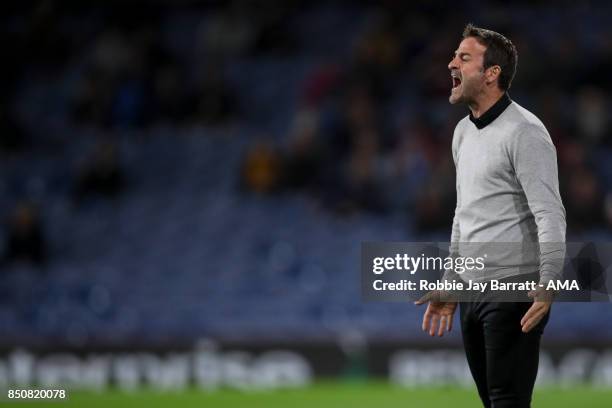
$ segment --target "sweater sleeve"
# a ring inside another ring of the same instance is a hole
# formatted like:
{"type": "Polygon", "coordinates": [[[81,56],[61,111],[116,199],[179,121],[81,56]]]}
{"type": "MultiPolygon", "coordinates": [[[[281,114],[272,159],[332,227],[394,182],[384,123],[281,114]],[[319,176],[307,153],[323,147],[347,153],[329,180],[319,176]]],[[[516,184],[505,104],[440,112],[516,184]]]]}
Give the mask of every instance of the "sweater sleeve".
{"type": "Polygon", "coordinates": [[[511,143],[510,155],[517,179],[525,194],[529,208],[535,219],[537,230],[540,253],[540,283],[545,283],[551,280],[561,278],[565,248],[566,216],[559,190],[556,150],[547,132],[536,124],[527,124],[521,128],[511,143]]]}
{"type": "MultiPolygon", "coordinates": [[[[458,212],[460,208],[460,187],[457,174],[456,177],[456,206],[455,208],[452,226],[449,251],[451,256],[458,256],[458,245],[460,241],[460,229],[458,219],[458,212]]],[[[455,149],[453,149],[453,157],[455,164],[455,168],[457,168],[457,161],[456,156],[455,149]]]]}
{"type": "MultiPolygon", "coordinates": [[[[456,175],[456,205],[453,219],[449,249],[449,256],[454,258],[458,256],[459,254],[460,230],[458,216],[458,212],[460,208],[460,187],[458,175],[456,175]]],[[[457,169],[457,150],[458,148],[457,131],[455,131],[452,146],[452,151],[453,161],[455,165],[455,169],[457,169]]],[[[456,280],[458,277],[453,270],[445,270],[442,281],[449,281],[456,280]]]]}

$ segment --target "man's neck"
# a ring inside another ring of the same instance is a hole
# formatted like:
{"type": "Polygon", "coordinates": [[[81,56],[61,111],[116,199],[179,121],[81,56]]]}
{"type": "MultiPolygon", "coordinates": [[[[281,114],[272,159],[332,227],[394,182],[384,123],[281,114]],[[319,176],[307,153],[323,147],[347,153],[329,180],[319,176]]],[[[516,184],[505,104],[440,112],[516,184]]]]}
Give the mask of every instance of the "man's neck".
{"type": "Polygon", "coordinates": [[[487,93],[483,93],[478,100],[468,104],[470,110],[474,118],[478,118],[487,111],[503,96],[504,92],[496,88],[496,89],[492,91],[487,93]]]}

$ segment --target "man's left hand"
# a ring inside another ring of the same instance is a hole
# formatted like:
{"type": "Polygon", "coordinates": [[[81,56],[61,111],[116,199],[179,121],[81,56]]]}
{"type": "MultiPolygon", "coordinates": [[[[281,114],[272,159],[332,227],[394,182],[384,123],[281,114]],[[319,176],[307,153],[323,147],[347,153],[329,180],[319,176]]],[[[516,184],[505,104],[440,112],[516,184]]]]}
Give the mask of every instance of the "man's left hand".
{"type": "Polygon", "coordinates": [[[525,314],[521,320],[522,332],[527,333],[535,327],[549,311],[553,300],[554,293],[543,288],[538,289],[530,292],[527,295],[535,301],[525,314]]]}

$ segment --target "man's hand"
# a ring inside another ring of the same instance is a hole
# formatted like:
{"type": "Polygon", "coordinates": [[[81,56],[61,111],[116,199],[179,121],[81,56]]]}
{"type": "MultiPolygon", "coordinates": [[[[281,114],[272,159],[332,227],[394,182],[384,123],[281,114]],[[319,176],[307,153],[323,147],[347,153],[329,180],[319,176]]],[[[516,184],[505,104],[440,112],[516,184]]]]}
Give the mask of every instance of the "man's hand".
{"type": "Polygon", "coordinates": [[[543,288],[540,288],[536,290],[529,292],[528,296],[534,300],[532,305],[525,314],[521,320],[522,332],[527,333],[535,327],[548,312],[550,309],[554,295],[554,292],[548,291],[543,288]]]}
{"type": "Polygon", "coordinates": [[[428,332],[432,337],[436,334],[441,337],[445,331],[449,332],[452,330],[453,318],[457,306],[457,302],[449,301],[443,299],[446,297],[444,293],[439,291],[432,291],[423,296],[423,297],[414,303],[417,305],[421,305],[427,302],[429,302],[423,317],[422,330],[428,332]]]}

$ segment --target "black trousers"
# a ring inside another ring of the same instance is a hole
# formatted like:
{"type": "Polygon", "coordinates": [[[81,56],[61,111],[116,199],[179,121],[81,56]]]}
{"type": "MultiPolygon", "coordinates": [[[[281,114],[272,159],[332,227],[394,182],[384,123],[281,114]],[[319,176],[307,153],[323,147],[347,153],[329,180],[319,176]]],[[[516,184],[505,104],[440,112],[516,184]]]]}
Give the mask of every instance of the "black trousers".
{"type": "Polygon", "coordinates": [[[480,299],[460,303],[460,320],[465,352],[471,373],[476,383],[481,400],[485,408],[529,408],[538,368],[540,343],[541,336],[549,318],[549,313],[528,333],[522,333],[520,321],[532,304],[528,301],[522,302],[488,302],[485,295],[480,299]]]}

